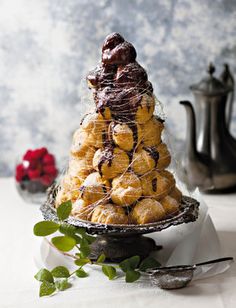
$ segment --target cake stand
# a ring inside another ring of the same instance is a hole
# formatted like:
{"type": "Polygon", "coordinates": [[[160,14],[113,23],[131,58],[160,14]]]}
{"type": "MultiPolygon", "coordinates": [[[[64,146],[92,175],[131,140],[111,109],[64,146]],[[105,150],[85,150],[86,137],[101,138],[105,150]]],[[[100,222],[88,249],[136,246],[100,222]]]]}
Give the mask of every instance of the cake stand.
{"type": "MultiPolygon", "coordinates": [[[[114,262],[119,262],[127,258],[135,255],[139,255],[141,259],[145,258],[152,252],[162,248],[161,246],[157,246],[154,240],[148,237],[144,237],[143,234],[148,234],[154,232],[159,232],[170,227],[185,223],[194,222],[198,217],[199,202],[191,197],[183,196],[180,207],[179,212],[175,215],[170,216],[163,220],[157,222],[140,225],[127,224],[125,225],[118,224],[108,225],[81,220],[77,219],[73,217],[69,217],[65,222],[79,228],[85,228],[88,234],[97,235],[97,239],[91,244],[91,253],[90,258],[96,260],[101,253],[106,254],[106,260],[114,262]]],[[[40,207],[44,218],[46,220],[58,221],[54,204],[58,188],[56,185],[50,188],[46,202],[40,207]]]]}

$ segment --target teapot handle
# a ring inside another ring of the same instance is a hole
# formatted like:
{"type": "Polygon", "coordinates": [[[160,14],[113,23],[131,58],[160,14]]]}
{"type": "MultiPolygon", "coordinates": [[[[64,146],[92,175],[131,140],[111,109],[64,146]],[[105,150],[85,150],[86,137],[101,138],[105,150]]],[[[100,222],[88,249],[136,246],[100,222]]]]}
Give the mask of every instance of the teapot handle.
{"type": "Polygon", "coordinates": [[[233,110],[234,96],[234,87],[233,85],[232,92],[229,93],[228,96],[226,110],[226,123],[229,130],[230,126],[232,119],[233,110]]]}
{"type": "Polygon", "coordinates": [[[234,91],[235,85],[234,78],[230,70],[229,64],[225,63],[223,72],[221,74],[220,78],[222,82],[223,82],[225,86],[230,88],[231,90],[228,94],[226,106],[226,124],[229,130],[229,128],[231,123],[233,110],[234,96],[234,91]]]}

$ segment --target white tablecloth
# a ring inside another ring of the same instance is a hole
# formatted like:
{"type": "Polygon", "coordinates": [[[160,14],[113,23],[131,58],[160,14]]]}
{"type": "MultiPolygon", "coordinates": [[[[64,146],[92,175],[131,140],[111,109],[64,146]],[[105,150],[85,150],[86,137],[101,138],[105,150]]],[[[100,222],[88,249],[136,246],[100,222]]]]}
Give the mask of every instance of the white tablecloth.
{"type": "MultiPolygon", "coordinates": [[[[38,206],[26,203],[19,197],[15,188],[13,179],[0,178],[0,213],[1,217],[0,226],[1,241],[0,252],[0,308],[11,307],[18,308],[55,307],[59,308],[106,307],[119,307],[125,308],[140,307],[174,307],[189,308],[210,307],[219,308],[223,307],[236,308],[236,263],[234,263],[229,271],[211,278],[192,282],[187,288],[171,291],[161,290],[152,286],[146,281],[127,284],[120,280],[108,281],[104,275],[98,271],[90,269],[91,277],[74,281],[72,288],[48,298],[38,298],[38,283],[33,277],[37,269],[34,263],[34,253],[37,249],[38,242],[33,235],[32,230],[34,223],[42,219],[38,206]]],[[[208,205],[210,214],[217,230],[223,250],[223,256],[232,256],[236,258],[236,194],[229,195],[204,195],[204,199],[208,205]]]]}

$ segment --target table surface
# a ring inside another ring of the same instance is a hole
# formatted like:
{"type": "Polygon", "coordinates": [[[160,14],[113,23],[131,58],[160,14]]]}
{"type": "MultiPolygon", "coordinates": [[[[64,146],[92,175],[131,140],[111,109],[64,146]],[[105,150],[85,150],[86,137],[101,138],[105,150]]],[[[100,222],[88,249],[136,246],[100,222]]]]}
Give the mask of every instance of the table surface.
{"type": "MultiPolygon", "coordinates": [[[[187,288],[170,291],[162,290],[152,286],[148,283],[137,282],[132,284],[127,284],[120,280],[108,281],[104,275],[98,271],[90,268],[91,277],[74,281],[72,288],[58,294],[45,298],[38,298],[38,283],[33,277],[37,269],[34,262],[35,240],[32,230],[34,224],[42,219],[38,206],[26,203],[20,198],[15,188],[14,180],[10,178],[0,178],[0,190],[1,200],[0,205],[1,215],[0,232],[2,236],[1,241],[0,264],[0,308],[11,307],[23,308],[41,307],[45,308],[50,307],[62,308],[67,307],[73,308],[92,307],[120,307],[124,308],[141,307],[179,307],[183,308],[206,307],[210,305],[215,308],[225,307],[230,308],[236,307],[236,264],[234,263],[229,271],[211,278],[192,282],[187,288]]],[[[216,228],[225,256],[232,256],[236,258],[236,194],[228,195],[204,195],[203,197],[209,207],[209,211],[216,228]]]]}

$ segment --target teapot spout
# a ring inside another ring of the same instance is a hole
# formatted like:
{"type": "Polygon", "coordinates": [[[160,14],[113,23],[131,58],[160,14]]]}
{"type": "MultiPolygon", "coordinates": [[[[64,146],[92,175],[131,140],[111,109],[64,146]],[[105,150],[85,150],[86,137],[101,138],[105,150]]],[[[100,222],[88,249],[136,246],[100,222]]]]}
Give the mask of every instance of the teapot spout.
{"type": "Polygon", "coordinates": [[[194,110],[192,104],[188,101],[180,101],[180,104],[184,106],[186,111],[187,117],[187,133],[186,140],[187,152],[189,159],[193,160],[197,160],[198,152],[197,154],[196,139],[196,122],[194,110]]]}

